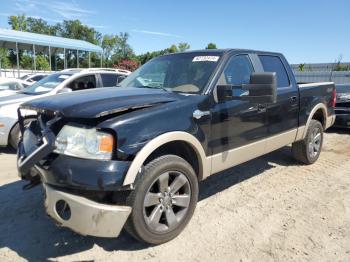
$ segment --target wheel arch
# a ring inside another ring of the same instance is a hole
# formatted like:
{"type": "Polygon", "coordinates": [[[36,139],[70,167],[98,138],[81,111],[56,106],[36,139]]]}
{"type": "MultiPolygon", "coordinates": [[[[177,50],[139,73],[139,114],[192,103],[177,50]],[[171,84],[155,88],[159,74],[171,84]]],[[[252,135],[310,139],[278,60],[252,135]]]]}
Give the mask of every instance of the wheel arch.
{"type": "Polygon", "coordinates": [[[307,120],[303,134],[303,138],[305,138],[306,134],[311,122],[312,119],[320,121],[324,129],[326,129],[327,115],[327,108],[323,103],[319,103],[315,105],[310,112],[310,113],[307,120]]]}
{"type": "Polygon", "coordinates": [[[200,180],[208,175],[206,174],[210,172],[210,163],[207,159],[203,148],[201,144],[196,137],[186,132],[177,131],[165,133],[153,139],[146,144],[137,154],[129,168],[124,180],[123,185],[129,185],[133,183],[140,172],[140,170],[146,161],[149,160],[150,156],[159,149],[168,145],[172,143],[180,142],[189,147],[196,153],[198,164],[198,179],[200,180]]]}
{"type": "MultiPolygon", "coordinates": [[[[18,118],[13,124],[9,130],[8,137],[7,136],[8,145],[10,144],[9,141],[10,143],[11,134],[16,125],[19,123],[18,118]]],[[[26,117],[25,115],[24,120],[30,119],[34,119],[37,117],[34,115],[29,115],[27,116],[26,117]]]]}

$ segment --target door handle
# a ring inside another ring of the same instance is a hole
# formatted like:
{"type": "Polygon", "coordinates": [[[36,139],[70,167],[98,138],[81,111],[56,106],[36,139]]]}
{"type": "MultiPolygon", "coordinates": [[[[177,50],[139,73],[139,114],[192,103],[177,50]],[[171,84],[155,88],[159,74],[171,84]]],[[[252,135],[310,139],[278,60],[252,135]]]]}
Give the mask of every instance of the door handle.
{"type": "Polygon", "coordinates": [[[295,104],[297,101],[297,96],[293,96],[291,97],[290,98],[290,102],[291,104],[295,104]]]}
{"type": "Polygon", "coordinates": [[[260,113],[265,113],[267,110],[265,105],[259,104],[258,104],[257,108],[257,112],[260,113]]]}

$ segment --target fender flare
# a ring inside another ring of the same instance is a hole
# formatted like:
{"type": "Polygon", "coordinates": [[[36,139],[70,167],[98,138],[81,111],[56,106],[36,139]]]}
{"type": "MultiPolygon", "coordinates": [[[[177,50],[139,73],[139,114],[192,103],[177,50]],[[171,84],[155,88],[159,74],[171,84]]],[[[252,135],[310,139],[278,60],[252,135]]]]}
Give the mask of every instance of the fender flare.
{"type": "Polygon", "coordinates": [[[124,186],[128,185],[133,184],[143,165],[145,161],[156,149],[165,144],[170,142],[177,141],[182,141],[188,143],[195,151],[197,155],[199,162],[199,178],[206,177],[209,172],[210,174],[211,168],[210,162],[207,158],[204,150],[201,144],[196,137],[186,132],[180,131],[176,131],[165,133],[153,139],[146,144],[137,154],[129,168],[124,180],[123,184],[124,186]]]}
{"type": "Polygon", "coordinates": [[[321,109],[323,114],[324,120],[324,126],[323,124],[324,129],[326,129],[327,117],[327,107],[322,103],[317,103],[312,109],[308,117],[302,137],[304,139],[306,135],[306,133],[310,125],[312,119],[316,112],[320,109],[321,109]]]}

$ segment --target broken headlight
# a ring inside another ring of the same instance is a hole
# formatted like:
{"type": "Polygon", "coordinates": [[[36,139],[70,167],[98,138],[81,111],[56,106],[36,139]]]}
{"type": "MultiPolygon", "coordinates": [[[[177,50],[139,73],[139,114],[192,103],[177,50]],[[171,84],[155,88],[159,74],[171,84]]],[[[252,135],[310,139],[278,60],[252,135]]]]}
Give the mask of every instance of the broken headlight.
{"type": "Polygon", "coordinates": [[[112,135],[108,133],[96,130],[95,128],[89,128],[77,127],[69,125],[65,125],[59,133],[56,139],[55,144],[55,148],[54,152],[61,154],[82,158],[91,159],[108,160],[112,158],[113,149],[114,143],[114,139],[112,135]]]}

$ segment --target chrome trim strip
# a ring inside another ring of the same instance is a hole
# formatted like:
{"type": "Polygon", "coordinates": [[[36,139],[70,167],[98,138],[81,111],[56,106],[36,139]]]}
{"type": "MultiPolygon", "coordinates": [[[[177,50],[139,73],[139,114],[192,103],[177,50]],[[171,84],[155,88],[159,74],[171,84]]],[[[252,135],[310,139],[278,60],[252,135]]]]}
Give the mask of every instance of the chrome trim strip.
{"type": "Polygon", "coordinates": [[[297,85],[300,87],[298,88],[308,87],[317,86],[330,85],[334,85],[334,82],[314,82],[316,83],[301,84],[297,85]]]}

